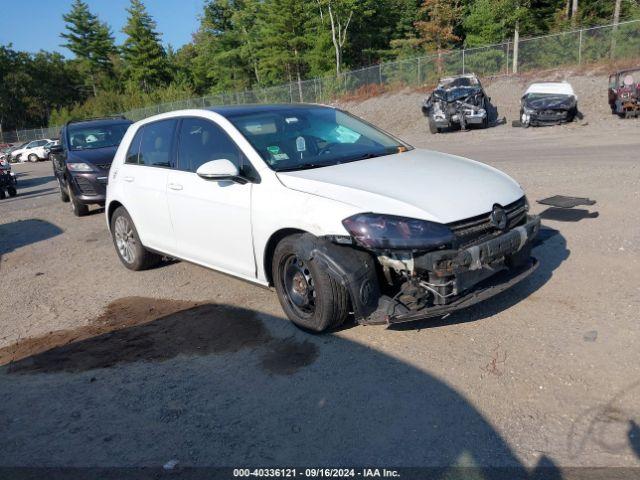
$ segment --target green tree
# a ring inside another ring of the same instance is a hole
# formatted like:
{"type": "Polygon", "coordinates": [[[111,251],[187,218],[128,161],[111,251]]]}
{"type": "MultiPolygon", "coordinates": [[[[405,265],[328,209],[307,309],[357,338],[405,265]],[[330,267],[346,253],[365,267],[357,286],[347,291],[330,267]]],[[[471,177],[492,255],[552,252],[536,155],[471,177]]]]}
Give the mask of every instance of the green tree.
{"type": "Polygon", "coordinates": [[[94,97],[97,93],[97,87],[101,77],[108,77],[112,72],[112,65],[111,56],[116,53],[114,38],[108,25],[100,21],[97,16],[90,12],[88,5],[83,0],[75,0],[69,13],[62,15],[66,23],[65,30],[60,36],[67,41],[63,46],[69,49],[76,57],[82,69],[87,72],[94,97]]]}
{"type": "Polygon", "coordinates": [[[193,60],[193,72],[197,88],[202,91],[217,92],[249,88],[260,80],[256,54],[256,31],[255,27],[258,5],[257,0],[213,0],[205,4],[200,26],[194,38],[195,56],[193,60]]]}
{"type": "Polygon", "coordinates": [[[469,13],[464,21],[464,27],[466,32],[465,45],[469,47],[474,46],[498,43],[512,36],[517,26],[520,32],[528,32],[534,28],[535,24],[531,9],[529,0],[475,0],[470,9],[469,13]]]}
{"type": "Polygon", "coordinates": [[[259,69],[264,82],[273,84],[284,81],[297,82],[298,90],[296,97],[303,98],[302,87],[301,83],[309,68],[306,57],[314,40],[315,25],[317,21],[312,12],[315,7],[312,2],[302,2],[298,0],[265,0],[258,18],[258,28],[260,40],[256,54],[259,60],[259,69]]]}
{"type": "Polygon", "coordinates": [[[168,66],[166,53],[161,43],[159,34],[156,30],[156,23],[147,11],[143,3],[139,0],[132,0],[128,10],[128,19],[123,31],[127,36],[122,49],[124,64],[124,74],[131,88],[142,88],[144,92],[149,92],[154,88],[167,84],[170,79],[170,72],[168,66]]]}

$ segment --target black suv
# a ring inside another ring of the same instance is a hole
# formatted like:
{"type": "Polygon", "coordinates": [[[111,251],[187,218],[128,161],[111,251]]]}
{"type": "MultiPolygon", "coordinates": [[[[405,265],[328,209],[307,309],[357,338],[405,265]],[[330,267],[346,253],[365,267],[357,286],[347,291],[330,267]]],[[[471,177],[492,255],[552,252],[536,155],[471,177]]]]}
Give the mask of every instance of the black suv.
{"type": "Polygon", "coordinates": [[[71,202],[72,210],[76,216],[82,216],[88,213],[88,206],[92,204],[103,206],[105,201],[108,172],[119,144],[132,122],[124,117],[111,117],[68,122],[62,129],[60,135],[60,145],[52,146],[50,152],[54,172],[59,184],[62,202],[71,202]]]}

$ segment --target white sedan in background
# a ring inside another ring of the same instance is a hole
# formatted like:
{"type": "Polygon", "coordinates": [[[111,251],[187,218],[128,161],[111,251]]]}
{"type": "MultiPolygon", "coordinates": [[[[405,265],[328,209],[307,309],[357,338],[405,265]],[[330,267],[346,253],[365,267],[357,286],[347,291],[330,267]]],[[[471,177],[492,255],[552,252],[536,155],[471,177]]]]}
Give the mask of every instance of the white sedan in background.
{"type": "Polygon", "coordinates": [[[128,269],[139,270],[158,264],[163,254],[195,263],[265,286],[274,287],[286,315],[296,324],[308,330],[321,331],[339,326],[351,314],[361,324],[385,324],[441,316],[492,296],[514,285],[535,270],[538,262],[531,257],[531,246],[541,221],[528,213],[528,203],[520,186],[507,175],[487,165],[464,158],[415,148],[342,110],[322,105],[284,105],[232,106],[170,112],[145,119],[130,126],[117,151],[109,173],[106,204],[107,221],[118,257],[128,269]]]}
{"type": "Polygon", "coordinates": [[[49,139],[42,139],[38,140],[33,140],[20,148],[11,152],[11,157],[22,162],[36,162],[42,160],[46,160],[48,157],[48,151],[45,151],[47,145],[52,144],[53,140],[49,139]]]}

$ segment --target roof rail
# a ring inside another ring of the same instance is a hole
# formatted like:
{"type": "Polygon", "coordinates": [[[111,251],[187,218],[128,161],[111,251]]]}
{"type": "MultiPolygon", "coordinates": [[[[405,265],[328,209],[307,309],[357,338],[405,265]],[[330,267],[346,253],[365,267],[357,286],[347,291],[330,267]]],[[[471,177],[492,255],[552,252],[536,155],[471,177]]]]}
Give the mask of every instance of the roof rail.
{"type": "Polygon", "coordinates": [[[65,126],[74,123],[78,123],[97,120],[119,119],[128,119],[123,115],[108,115],[110,116],[94,117],[87,118],[76,120],[70,120],[66,122],[65,126]]]}

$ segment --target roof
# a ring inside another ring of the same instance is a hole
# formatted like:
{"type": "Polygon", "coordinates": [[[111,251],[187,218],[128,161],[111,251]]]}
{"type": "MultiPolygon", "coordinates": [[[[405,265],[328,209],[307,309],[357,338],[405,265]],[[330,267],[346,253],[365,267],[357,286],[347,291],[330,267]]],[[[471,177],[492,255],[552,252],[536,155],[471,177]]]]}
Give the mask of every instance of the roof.
{"type": "Polygon", "coordinates": [[[626,74],[632,72],[640,72],[640,67],[636,67],[634,68],[630,68],[617,71],[611,75],[619,75],[626,74]]]}
{"type": "Polygon", "coordinates": [[[206,110],[212,111],[226,117],[253,113],[264,113],[284,111],[290,112],[297,109],[306,109],[315,108],[320,109],[333,108],[328,106],[316,104],[298,103],[291,103],[287,104],[248,104],[238,105],[214,106],[206,108],[206,110]]]}
{"type": "Polygon", "coordinates": [[[571,85],[567,82],[542,82],[531,84],[524,93],[525,96],[530,93],[553,94],[559,94],[572,96],[577,97],[571,85]]]}
{"type": "Polygon", "coordinates": [[[95,118],[83,120],[73,121],[67,122],[66,126],[74,125],[81,125],[85,127],[98,126],[108,124],[118,124],[125,123],[130,124],[134,122],[124,117],[105,117],[103,118],[95,118]]]}

